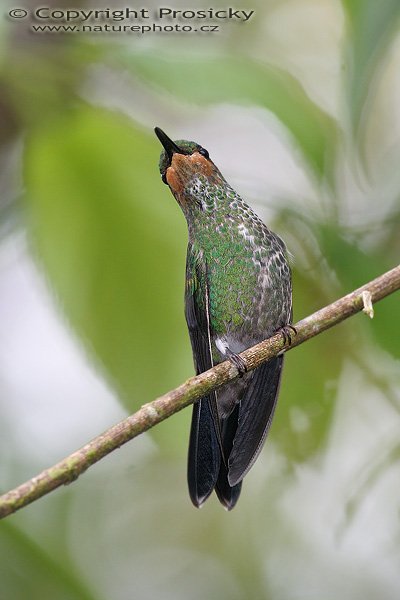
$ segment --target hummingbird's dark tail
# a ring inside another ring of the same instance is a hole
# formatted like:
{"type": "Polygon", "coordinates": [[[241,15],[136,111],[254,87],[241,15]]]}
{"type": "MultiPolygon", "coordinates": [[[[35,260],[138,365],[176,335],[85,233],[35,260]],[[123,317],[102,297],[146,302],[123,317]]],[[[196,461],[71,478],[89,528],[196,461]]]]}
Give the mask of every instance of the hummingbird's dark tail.
{"type": "Polygon", "coordinates": [[[271,424],[277,400],[279,389],[284,356],[282,355],[274,358],[254,370],[254,374],[247,390],[239,405],[239,412],[236,431],[228,462],[228,483],[234,487],[239,484],[252,466],[260,453],[271,424]]]}
{"type": "MultiPolygon", "coordinates": [[[[221,443],[215,430],[215,423],[209,399],[205,398],[194,404],[193,409],[188,458],[188,483],[191,500],[196,507],[200,507],[212,492],[214,488],[221,503],[229,510],[234,507],[239,497],[241,489],[241,482],[231,488],[228,481],[228,468],[221,456],[221,443]]],[[[239,405],[237,405],[231,415],[222,421],[221,436],[224,456],[228,457],[231,451],[238,424],[239,405]]]]}
{"type": "Polygon", "coordinates": [[[193,407],[192,419],[190,435],[188,459],[188,482],[190,498],[196,507],[200,507],[204,503],[215,487],[220,469],[221,461],[221,451],[216,432],[212,412],[210,406],[210,399],[204,398],[195,403],[193,407]]]}
{"type": "Polygon", "coordinates": [[[222,451],[228,462],[222,460],[221,443],[218,439],[213,415],[210,405],[213,399],[205,398],[194,404],[189,446],[188,477],[190,498],[195,506],[200,507],[210,495],[214,488],[221,503],[229,510],[234,507],[240,495],[242,480],[257,458],[261,450],[270,427],[278,395],[284,356],[277,356],[256,369],[241,402],[237,404],[231,414],[221,422],[222,451]]]}
{"type": "MultiPolygon", "coordinates": [[[[217,482],[215,488],[216,493],[220,501],[225,507],[227,510],[231,510],[235,505],[240,496],[242,481],[232,487],[230,485],[228,481],[228,470],[226,465],[222,460],[217,482]]],[[[222,420],[221,432],[223,445],[224,456],[229,457],[233,444],[238,425],[239,409],[239,404],[236,405],[232,413],[226,418],[222,420]]]]}

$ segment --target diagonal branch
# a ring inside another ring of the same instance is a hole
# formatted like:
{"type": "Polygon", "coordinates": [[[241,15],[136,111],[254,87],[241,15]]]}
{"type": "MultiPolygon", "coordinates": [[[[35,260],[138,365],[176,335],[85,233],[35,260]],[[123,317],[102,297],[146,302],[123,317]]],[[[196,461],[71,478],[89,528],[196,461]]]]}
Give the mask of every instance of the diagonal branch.
{"type": "MultiPolygon", "coordinates": [[[[238,371],[230,362],[226,361],[199,375],[191,378],[177,388],[143,406],[135,413],[109,429],[75,452],[18,487],[0,497],[0,518],[15,512],[60,486],[72,482],[92,465],[114,450],[215,389],[238,377],[238,371]]],[[[373,304],[392,293],[400,289],[400,264],[398,266],[356,290],[300,321],[296,325],[297,334],[292,337],[291,345],[285,343],[281,334],[277,334],[245,351],[241,355],[246,362],[249,370],[256,368],[282,351],[291,349],[362,310],[369,316],[373,317],[373,304]]]]}

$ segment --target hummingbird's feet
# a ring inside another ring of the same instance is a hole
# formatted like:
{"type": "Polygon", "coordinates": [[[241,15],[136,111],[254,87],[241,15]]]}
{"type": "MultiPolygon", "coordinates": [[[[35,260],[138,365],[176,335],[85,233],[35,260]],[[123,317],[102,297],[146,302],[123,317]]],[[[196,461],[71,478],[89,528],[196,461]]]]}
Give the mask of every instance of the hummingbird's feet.
{"type": "Polygon", "coordinates": [[[228,355],[228,360],[237,368],[239,373],[239,377],[243,377],[243,376],[248,370],[246,361],[239,355],[233,352],[227,348],[226,351],[227,357],[228,355]]]}
{"type": "Polygon", "coordinates": [[[283,342],[286,346],[287,343],[290,347],[292,340],[292,336],[293,334],[297,335],[297,331],[295,327],[289,324],[285,325],[280,329],[277,331],[281,334],[283,341],[283,342]]]}

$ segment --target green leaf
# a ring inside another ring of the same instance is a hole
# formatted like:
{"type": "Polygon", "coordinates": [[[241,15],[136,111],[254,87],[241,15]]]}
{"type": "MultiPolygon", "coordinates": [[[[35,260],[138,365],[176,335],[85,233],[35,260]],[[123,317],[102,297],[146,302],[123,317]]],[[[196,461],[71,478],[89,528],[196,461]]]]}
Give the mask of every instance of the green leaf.
{"type": "Polygon", "coordinates": [[[323,111],[311,101],[297,80],[283,70],[262,63],[236,56],[225,57],[173,56],[161,56],[150,53],[132,54],[121,58],[122,63],[131,69],[148,84],[157,86],[179,98],[200,105],[222,103],[235,103],[261,106],[275,114],[291,133],[308,164],[319,178],[330,177],[336,151],[338,132],[335,122],[323,111]]]}
{"type": "Polygon", "coordinates": [[[82,107],[64,118],[53,120],[46,129],[31,134],[28,140],[25,162],[27,192],[26,213],[36,251],[47,272],[52,287],[70,322],[127,405],[135,408],[176,385],[193,371],[191,356],[183,314],[183,298],[186,227],[179,208],[161,181],[157,166],[160,149],[158,141],[127,119],[107,111],[82,107]]]}
{"type": "MultiPolygon", "coordinates": [[[[51,598],[55,600],[73,600],[77,598],[81,600],[94,600],[95,596],[89,589],[84,581],[79,578],[74,569],[72,564],[66,564],[65,555],[62,561],[58,560],[22,531],[7,521],[0,523],[0,550],[2,558],[0,562],[0,575],[2,595],[5,594],[14,600],[24,600],[28,598],[51,598]]],[[[59,543],[59,547],[63,545],[59,543]]]]}
{"type": "Polygon", "coordinates": [[[398,28],[400,13],[400,4],[398,0],[382,0],[378,2],[374,0],[341,0],[348,16],[348,49],[350,56],[351,69],[348,74],[348,83],[349,103],[352,123],[355,130],[360,127],[364,106],[371,92],[371,85],[377,70],[382,64],[383,55],[398,28]]]}
{"type": "MultiPolygon", "coordinates": [[[[338,228],[330,224],[318,224],[316,229],[322,253],[336,274],[341,285],[340,293],[347,293],[375,278],[394,267],[383,254],[378,252],[374,255],[361,249],[357,243],[349,240],[338,228]]],[[[364,327],[368,329],[384,349],[395,356],[400,358],[400,310],[399,291],[382,300],[375,308],[375,317],[371,323],[366,316],[363,322],[364,327]]]]}
{"type": "MultiPolygon", "coordinates": [[[[272,435],[277,444],[282,448],[285,456],[293,461],[304,461],[324,447],[331,428],[337,390],[337,384],[345,354],[345,337],[342,330],[333,329],[309,341],[305,345],[288,353],[285,359],[286,364],[283,373],[281,391],[275,418],[272,427],[272,435]]],[[[323,295],[316,281],[307,273],[292,267],[293,281],[294,315],[296,321],[324,305],[323,295]]]]}
{"type": "MultiPolygon", "coordinates": [[[[375,317],[373,321],[364,315],[359,315],[318,336],[297,350],[288,353],[277,412],[272,429],[272,434],[279,445],[284,447],[285,455],[295,460],[304,460],[322,447],[329,433],[336,394],[337,382],[344,361],[350,356],[360,353],[360,347],[369,337],[394,356],[399,357],[400,317],[399,293],[395,293],[375,306],[375,317]]],[[[295,321],[317,310],[326,304],[368,282],[394,266],[389,251],[387,241],[382,242],[375,255],[361,249],[360,244],[339,228],[335,223],[314,221],[292,209],[281,209],[281,228],[286,224],[288,231],[283,239],[291,240],[294,247],[301,246],[307,257],[307,263],[313,265],[312,269],[293,268],[293,292],[295,321]]]]}

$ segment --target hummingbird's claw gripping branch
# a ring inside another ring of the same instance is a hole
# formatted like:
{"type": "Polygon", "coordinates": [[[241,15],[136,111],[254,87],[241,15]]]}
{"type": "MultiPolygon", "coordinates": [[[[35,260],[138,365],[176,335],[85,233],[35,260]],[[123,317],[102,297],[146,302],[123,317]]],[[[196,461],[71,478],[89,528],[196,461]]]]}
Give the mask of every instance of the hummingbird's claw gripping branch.
{"type": "Polygon", "coordinates": [[[282,337],[284,345],[288,344],[290,346],[292,342],[292,334],[296,335],[298,333],[297,332],[296,328],[292,325],[288,324],[288,325],[283,326],[279,331],[282,337]]]}
{"type": "Polygon", "coordinates": [[[237,369],[239,373],[239,377],[243,377],[244,374],[248,372],[248,367],[246,361],[240,355],[233,352],[228,349],[227,348],[227,353],[228,359],[237,369]]]}

